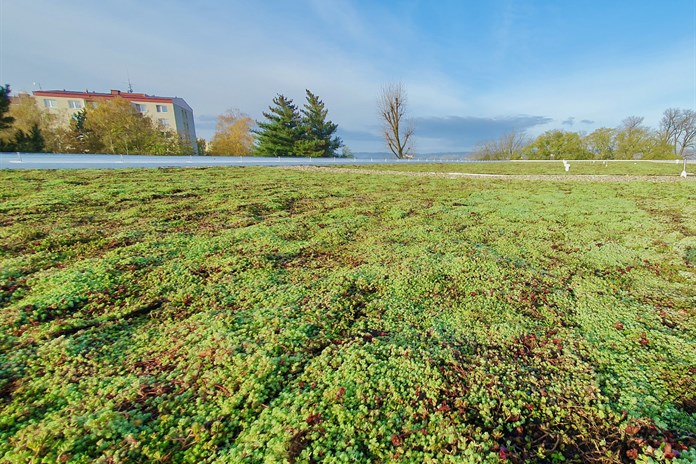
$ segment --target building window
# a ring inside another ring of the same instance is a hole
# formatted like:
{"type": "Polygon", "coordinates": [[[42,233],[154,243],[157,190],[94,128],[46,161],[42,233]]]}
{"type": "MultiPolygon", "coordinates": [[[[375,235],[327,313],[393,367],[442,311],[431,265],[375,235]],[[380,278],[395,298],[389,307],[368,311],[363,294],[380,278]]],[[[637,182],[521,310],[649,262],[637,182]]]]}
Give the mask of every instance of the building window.
{"type": "Polygon", "coordinates": [[[137,111],[141,113],[145,113],[147,110],[146,105],[142,104],[135,103],[134,105],[137,111]]]}
{"type": "Polygon", "coordinates": [[[69,108],[74,109],[79,109],[83,107],[82,102],[78,100],[69,100],[68,103],[69,108]]]}
{"type": "Polygon", "coordinates": [[[159,118],[158,121],[159,125],[163,127],[169,127],[169,122],[167,119],[163,118],[159,118]]]}
{"type": "Polygon", "coordinates": [[[57,107],[56,100],[52,99],[44,99],[44,106],[47,108],[53,108],[57,107]]]}
{"type": "Polygon", "coordinates": [[[164,113],[168,112],[168,108],[164,105],[156,105],[156,108],[157,112],[164,113]]]}

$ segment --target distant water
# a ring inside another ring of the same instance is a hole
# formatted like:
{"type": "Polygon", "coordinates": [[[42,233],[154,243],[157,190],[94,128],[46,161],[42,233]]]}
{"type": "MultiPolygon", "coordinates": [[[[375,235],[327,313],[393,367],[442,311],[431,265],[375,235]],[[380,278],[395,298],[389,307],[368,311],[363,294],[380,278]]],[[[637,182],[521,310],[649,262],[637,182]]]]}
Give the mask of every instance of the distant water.
{"type": "Polygon", "coordinates": [[[429,155],[409,160],[400,160],[382,153],[357,153],[354,158],[289,158],[197,156],[153,156],[92,154],[88,155],[66,154],[22,153],[0,153],[0,169],[78,169],[85,168],[108,169],[131,168],[189,167],[236,166],[254,166],[337,165],[368,164],[399,163],[407,164],[412,163],[423,163],[446,162],[450,163],[473,162],[462,155],[458,159],[451,154],[429,155]]]}

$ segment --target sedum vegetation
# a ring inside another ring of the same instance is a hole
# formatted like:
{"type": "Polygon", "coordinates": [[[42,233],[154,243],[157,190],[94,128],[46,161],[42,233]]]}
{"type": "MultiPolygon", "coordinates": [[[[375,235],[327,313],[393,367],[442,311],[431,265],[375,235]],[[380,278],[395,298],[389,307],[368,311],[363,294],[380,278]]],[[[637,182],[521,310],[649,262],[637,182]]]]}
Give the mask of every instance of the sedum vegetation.
{"type": "Polygon", "coordinates": [[[539,462],[694,462],[696,458],[696,185],[691,182],[592,182],[430,178],[254,168],[100,171],[1,171],[0,372],[0,461],[5,462],[539,462]]]}
{"type": "MultiPolygon", "coordinates": [[[[577,175],[586,176],[602,176],[593,179],[600,180],[606,176],[613,176],[619,179],[629,176],[651,176],[672,177],[679,176],[683,168],[682,163],[659,161],[605,161],[580,160],[571,162],[570,170],[566,172],[561,161],[542,161],[484,162],[444,163],[440,164],[426,163],[409,163],[376,165],[362,164],[338,164],[332,167],[339,169],[374,171],[392,171],[409,173],[414,172],[452,174],[484,174],[518,176],[523,175],[560,176],[572,178],[577,175]]],[[[692,165],[688,165],[689,180],[694,173],[692,165]]]]}

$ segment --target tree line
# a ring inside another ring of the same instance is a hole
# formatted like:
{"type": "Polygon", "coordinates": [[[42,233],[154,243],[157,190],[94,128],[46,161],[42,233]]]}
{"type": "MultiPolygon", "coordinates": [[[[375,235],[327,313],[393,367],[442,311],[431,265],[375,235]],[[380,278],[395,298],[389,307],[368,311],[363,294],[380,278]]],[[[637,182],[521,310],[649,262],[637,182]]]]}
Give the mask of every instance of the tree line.
{"type": "MultiPolygon", "coordinates": [[[[60,124],[55,115],[42,111],[37,106],[33,97],[23,93],[9,102],[10,86],[0,87],[0,151],[80,153],[149,154],[190,154],[194,149],[173,133],[139,112],[126,100],[119,97],[103,101],[95,108],[85,108],[75,114],[68,125],[60,124]]],[[[670,108],[664,111],[658,130],[643,125],[644,118],[633,116],[626,118],[617,128],[601,127],[588,134],[555,129],[530,139],[524,132],[514,131],[494,140],[480,144],[472,156],[486,160],[523,159],[545,160],[556,159],[667,159],[684,158],[693,153],[696,140],[696,114],[695,110],[670,108]]],[[[351,156],[350,151],[336,134],[339,126],[328,119],[328,111],[323,101],[310,90],[306,90],[306,100],[302,108],[298,108],[290,98],[278,93],[260,122],[237,110],[231,110],[218,117],[215,134],[209,145],[202,138],[197,141],[199,154],[226,156],[313,157],[351,156]]],[[[407,95],[403,83],[385,85],[378,96],[377,105],[384,141],[396,158],[412,158],[414,154],[413,144],[414,126],[406,116],[407,95]]]]}
{"type": "Polygon", "coordinates": [[[41,152],[171,155],[188,154],[193,152],[191,145],[180,139],[176,133],[163,127],[148,117],[137,111],[133,105],[123,98],[118,97],[102,101],[94,108],[85,108],[74,114],[69,123],[64,125],[54,114],[39,110],[33,96],[21,94],[9,101],[10,87],[0,87],[0,151],[41,152]]]}
{"type": "MultiPolygon", "coordinates": [[[[96,108],[87,108],[75,113],[67,126],[55,115],[41,110],[32,96],[23,93],[10,100],[10,87],[0,87],[0,151],[79,153],[174,155],[192,153],[192,147],[180,140],[176,133],[163,127],[138,111],[125,99],[118,97],[102,101],[96,108]]],[[[218,117],[215,135],[208,147],[202,139],[197,140],[199,153],[226,156],[263,156],[328,157],[339,156],[338,150],[343,147],[342,157],[351,153],[336,134],[338,125],[327,119],[328,111],[323,101],[310,90],[306,90],[306,102],[301,110],[291,100],[280,93],[273,100],[273,104],[263,115],[265,119],[256,123],[247,115],[237,110],[230,111],[218,117]]]]}
{"type": "Polygon", "coordinates": [[[658,129],[652,129],[642,124],[645,118],[634,116],[628,117],[616,128],[601,127],[588,134],[561,130],[550,130],[530,140],[523,132],[513,132],[506,134],[498,139],[482,143],[474,152],[474,158],[486,160],[525,159],[540,160],[563,159],[571,160],[594,159],[600,160],[661,159],[683,159],[693,153],[696,140],[696,112],[692,110],[672,108],[665,110],[658,129]]]}

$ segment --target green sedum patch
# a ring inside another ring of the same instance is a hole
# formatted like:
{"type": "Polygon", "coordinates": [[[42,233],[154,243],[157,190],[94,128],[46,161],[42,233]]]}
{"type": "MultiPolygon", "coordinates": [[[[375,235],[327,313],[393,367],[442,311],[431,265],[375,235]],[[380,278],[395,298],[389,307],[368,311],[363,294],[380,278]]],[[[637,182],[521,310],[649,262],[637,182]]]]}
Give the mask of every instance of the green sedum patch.
{"type": "MultiPolygon", "coordinates": [[[[0,253],[0,462],[289,462],[696,462],[696,257],[696,184],[686,183],[555,181],[410,177],[253,168],[100,171],[2,171],[0,253]]],[[[449,173],[453,166],[428,166],[449,173]]]]}

